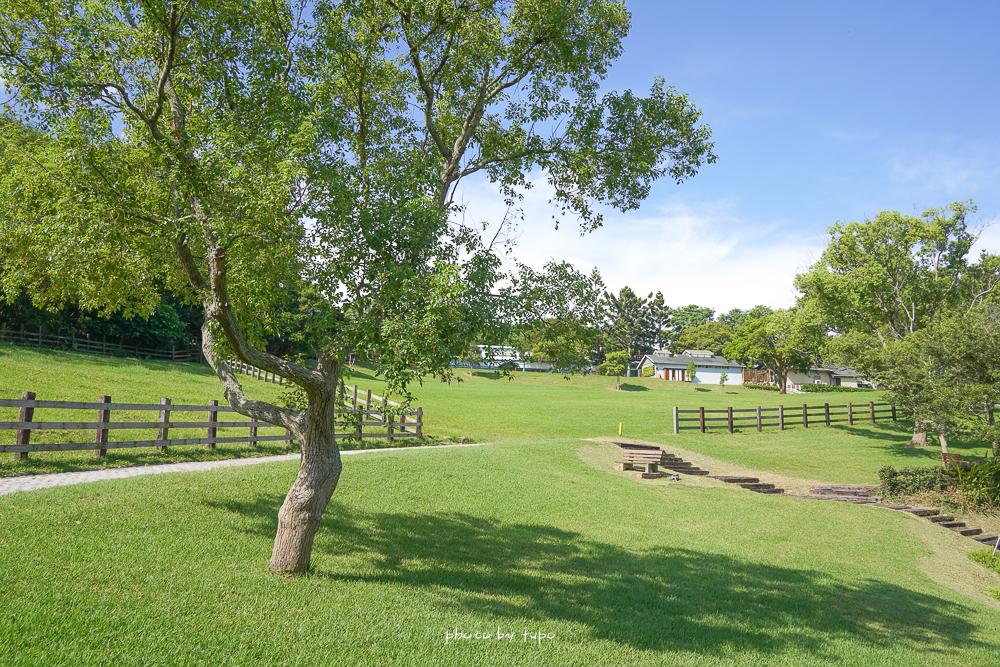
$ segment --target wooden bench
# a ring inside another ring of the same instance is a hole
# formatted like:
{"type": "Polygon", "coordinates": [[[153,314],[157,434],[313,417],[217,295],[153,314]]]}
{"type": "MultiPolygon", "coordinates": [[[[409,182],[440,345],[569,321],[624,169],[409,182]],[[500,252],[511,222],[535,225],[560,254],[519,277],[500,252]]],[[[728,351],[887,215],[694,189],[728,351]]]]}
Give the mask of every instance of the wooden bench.
{"type": "Polygon", "coordinates": [[[658,473],[657,468],[661,460],[662,452],[659,448],[653,449],[648,448],[636,449],[623,447],[622,452],[622,460],[618,462],[623,471],[630,470],[634,470],[636,465],[641,465],[645,467],[645,473],[649,474],[658,473]]]}
{"type": "Polygon", "coordinates": [[[967,469],[980,464],[982,462],[974,461],[964,461],[961,455],[949,453],[942,453],[943,466],[946,468],[959,467],[967,469]]]}

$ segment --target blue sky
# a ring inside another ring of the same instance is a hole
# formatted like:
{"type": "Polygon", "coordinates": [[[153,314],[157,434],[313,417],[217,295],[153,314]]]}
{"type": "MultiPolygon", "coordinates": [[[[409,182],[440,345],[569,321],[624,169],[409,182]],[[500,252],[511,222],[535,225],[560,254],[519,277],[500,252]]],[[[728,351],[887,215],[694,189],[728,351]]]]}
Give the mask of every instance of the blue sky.
{"type": "MultiPolygon", "coordinates": [[[[719,161],[683,185],[661,180],[638,212],[607,212],[604,228],[581,239],[571,224],[553,231],[545,189],[534,190],[526,200],[516,255],[536,266],[550,258],[571,261],[584,270],[596,265],[615,291],[625,284],[642,293],[662,289],[669,305],[700,304],[723,310],[761,303],[780,308],[794,303],[793,277],[817,259],[826,243],[826,228],[838,220],[861,220],[887,208],[912,213],[971,197],[979,207],[976,222],[1000,218],[1000,77],[999,2],[912,1],[908,2],[768,3],[724,2],[673,3],[629,1],[634,23],[623,53],[606,83],[605,89],[646,91],[656,74],[691,97],[712,129],[719,161]]],[[[495,219],[504,211],[499,198],[480,183],[462,193],[474,218],[495,219]]],[[[986,230],[979,247],[1000,253],[1000,224],[986,230]]]]}

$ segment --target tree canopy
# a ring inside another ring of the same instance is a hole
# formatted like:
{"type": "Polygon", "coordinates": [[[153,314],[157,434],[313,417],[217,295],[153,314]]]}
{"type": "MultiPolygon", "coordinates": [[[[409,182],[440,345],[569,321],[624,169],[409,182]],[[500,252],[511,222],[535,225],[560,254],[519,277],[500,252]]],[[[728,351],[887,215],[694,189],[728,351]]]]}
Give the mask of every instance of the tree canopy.
{"type": "Polygon", "coordinates": [[[748,363],[760,364],[777,376],[779,385],[779,393],[786,394],[788,373],[793,370],[803,372],[808,371],[822,342],[822,330],[808,312],[797,309],[777,310],[768,316],[747,320],[737,329],[723,350],[726,358],[748,363]]]}
{"type": "Polygon", "coordinates": [[[456,215],[450,196],[459,179],[483,171],[513,202],[538,169],[554,185],[554,205],[590,230],[601,222],[597,204],[633,209],[660,176],[682,181],[715,158],[708,129],[687,97],[656,79],[646,97],[628,91],[601,94],[600,84],[620,50],[630,20],[623,3],[603,0],[288,0],[217,4],[189,0],[26,3],[0,0],[0,75],[13,93],[5,113],[29,131],[12,134],[0,156],[0,232],[4,237],[1,282],[8,298],[26,291],[36,303],[54,305],[71,298],[107,313],[150,315],[158,302],[157,284],[201,305],[205,315],[201,341],[235,411],[290,429],[303,448],[301,470],[282,507],[270,567],[288,573],[308,570],[312,539],[343,468],[333,430],[338,384],[348,350],[373,357],[394,392],[428,372],[447,372],[447,363],[496,322],[498,306],[490,288],[499,276],[500,260],[488,241],[456,215]],[[263,335],[276,326],[272,308],[296,279],[314,285],[318,301],[301,325],[318,358],[314,369],[262,350],[263,335]],[[230,356],[286,378],[302,389],[306,403],[295,410],[249,397],[225,360],[230,356]]]}

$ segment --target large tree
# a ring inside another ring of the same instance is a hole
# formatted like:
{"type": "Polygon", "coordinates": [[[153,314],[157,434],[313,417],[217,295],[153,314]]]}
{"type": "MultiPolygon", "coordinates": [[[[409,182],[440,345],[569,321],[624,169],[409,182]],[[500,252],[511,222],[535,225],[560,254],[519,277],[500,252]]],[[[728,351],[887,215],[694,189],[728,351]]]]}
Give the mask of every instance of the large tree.
{"type": "Polygon", "coordinates": [[[736,330],[724,349],[725,358],[739,360],[745,363],[760,364],[777,376],[780,394],[786,393],[787,377],[791,370],[803,372],[808,371],[821,344],[822,331],[810,313],[797,309],[775,311],[768,316],[747,320],[736,330]]]}
{"type": "MultiPolygon", "coordinates": [[[[796,276],[796,286],[802,293],[801,303],[815,312],[833,335],[829,340],[827,356],[850,365],[870,378],[879,375],[894,363],[888,349],[915,332],[938,323],[943,318],[957,312],[969,311],[995,296],[1000,279],[1000,257],[983,252],[976,262],[969,255],[979,232],[970,228],[968,219],[976,210],[971,201],[953,203],[944,208],[927,210],[921,216],[905,215],[895,211],[883,211],[870,220],[837,224],[830,228],[831,239],[820,260],[807,273],[796,276]]],[[[926,419],[917,415],[913,444],[926,443],[926,419]]]]}
{"type": "Polygon", "coordinates": [[[306,572],[313,539],[343,469],[334,433],[339,383],[348,350],[375,358],[392,391],[403,391],[413,378],[439,370],[485,330],[497,308],[488,291],[500,262],[476,230],[457,222],[450,196],[460,178],[483,171],[512,201],[540,169],[555,187],[555,204],[590,229],[601,223],[594,204],[634,208],[661,175],[683,181],[713,157],[708,128],[698,124],[700,113],[686,98],[657,80],[646,98],[627,92],[599,95],[599,83],[620,53],[629,18],[622,3],[599,0],[389,0],[205,2],[196,0],[56,0],[40,3],[0,0],[0,76],[12,90],[11,114],[36,134],[13,144],[0,167],[4,294],[28,292],[37,303],[57,304],[71,297],[109,312],[148,314],[156,307],[155,281],[189,297],[204,308],[203,347],[231,406],[239,413],[289,428],[302,447],[301,469],[280,510],[271,567],[279,572],[306,572]],[[262,350],[263,335],[274,326],[270,308],[297,278],[312,283],[323,300],[303,326],[318,359],[314,370],[262,350]],[[297,409],[276,406],[249,396],[225,361],[230,356],[284,377],[302,390],[297,409]]]}
{"type": "Polygon", "coordinates": [[[684,330],[673,346],[672,352],[678,354],[688,349],[695,350],[706,350],[721,356],[726,345],[733,337],[733,328],[723,322],[707,322],[707,323],[684,330]]]}
{"type": "Polygon", "coordinates": [[[997,427],[995,409],[1000,397],[1000,310],[994,305],[980,305],[968,312],[948,317],[889,344],[883,356],[883,366],[877,377],[879,384],[890,391],[888,396],[892,402],[913,414],[935,424],[943,453],[948,453],[947,432],[951,429],[966,430],[990,443],[996,457],[1000,452],[1000,431],[997,427]]]}

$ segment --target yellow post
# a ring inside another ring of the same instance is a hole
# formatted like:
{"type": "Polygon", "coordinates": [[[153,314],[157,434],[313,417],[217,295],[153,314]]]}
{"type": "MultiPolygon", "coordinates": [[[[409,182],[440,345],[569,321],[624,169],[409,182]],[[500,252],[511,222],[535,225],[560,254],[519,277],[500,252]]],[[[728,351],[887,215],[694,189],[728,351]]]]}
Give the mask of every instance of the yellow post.
{"type": "Polygon", "coordinates": [[[619,436],[622,436],[623,432],[623,423],[620,422],[619,425],[619,436]]]}

